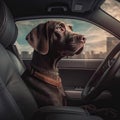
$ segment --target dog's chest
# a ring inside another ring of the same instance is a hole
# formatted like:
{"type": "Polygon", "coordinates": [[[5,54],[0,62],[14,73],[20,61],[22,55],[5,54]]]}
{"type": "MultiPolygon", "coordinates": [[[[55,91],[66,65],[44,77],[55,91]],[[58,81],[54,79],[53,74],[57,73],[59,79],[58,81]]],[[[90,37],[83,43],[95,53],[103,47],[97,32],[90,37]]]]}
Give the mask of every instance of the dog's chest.
{"type": "Polygon", "coordinates": [[[26,83],[33,95],[38,104],[39,107],[43,106],[50,105],[60,106],[64,104],[65,95],[62,85],[60,87],[56,87],[46,83],[41,80],[29,75],[29,73],[28,73],[24,75],[23,74],[23,79],[25,83],[26,83]]]}

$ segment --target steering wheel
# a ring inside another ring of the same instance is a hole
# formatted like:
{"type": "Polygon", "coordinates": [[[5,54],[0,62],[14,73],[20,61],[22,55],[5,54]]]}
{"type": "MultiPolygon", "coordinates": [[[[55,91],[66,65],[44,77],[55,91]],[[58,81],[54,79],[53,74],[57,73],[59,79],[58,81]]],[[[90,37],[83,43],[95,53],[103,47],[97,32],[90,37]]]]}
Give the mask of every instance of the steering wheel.
{"type": "Polygon", "coordinates": [[[116,73],[120,67],[120,43],[118,43],[108,55],[105,59],[100,65],[94,73],[90,79],[87,83],[85,87],[82,92],[81,97],[81,98],[84,102],[88,102],[93,100],[103,91],[109,86],[111,81],[116,73]]]}

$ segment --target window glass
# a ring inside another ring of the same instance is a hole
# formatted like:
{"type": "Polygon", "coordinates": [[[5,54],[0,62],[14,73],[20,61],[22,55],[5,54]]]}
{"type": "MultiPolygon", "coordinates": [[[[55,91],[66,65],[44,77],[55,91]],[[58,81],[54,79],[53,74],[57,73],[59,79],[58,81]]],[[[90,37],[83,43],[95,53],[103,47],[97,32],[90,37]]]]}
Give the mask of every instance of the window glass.
{"type": "Polygon", "coordinates": [[[102,4],[101,8],[106,12],[116,19],[120,21],[120,2],[119,2],[116,0],[104,0],[106,1],[102,4]]]}
{"type": "Polygon", "coordinates": [[[31,59],[33,51],[32,47],[29,44],[25,39],[26,35],[31,31],[31,29],[38,25],[38,24],[43,23],[49,20],[55,20],[62,21],[68,24],[72,25],[73,29],[73,31],[77,32],[83,35],[87,38],[86,43],[84,49],[81,54],[72,56],[72,57],[67,56],[66,58],[75,59],[103,59],[111,50],[118,42],[117,38],[116,38],[107,32],[100,28],[92,24],[85,21],[73,19],[36,19],[34,20],[28,20],[20,21],[16,22],[18,29],[18,36],[17,40],[16,45],[18,49],[22,59],[31,59]]]}

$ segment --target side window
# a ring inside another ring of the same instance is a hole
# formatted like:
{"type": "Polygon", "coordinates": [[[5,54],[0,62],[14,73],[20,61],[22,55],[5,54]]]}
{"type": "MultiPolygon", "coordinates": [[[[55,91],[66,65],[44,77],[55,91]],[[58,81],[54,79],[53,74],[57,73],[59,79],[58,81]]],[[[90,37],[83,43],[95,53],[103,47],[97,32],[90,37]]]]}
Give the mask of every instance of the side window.
{"type": "MultiPolygon", "coordinates": [[[[72,25],[73,29],[73,31],[78,32],[81,34],[82,34],[87,38],[86,43],[84,49],[81,54],[72,56],[73,57],[69,56],[64,59],[102,59],[106,57],[106,56],[111,50],[118,42],[118,39],[113,36],[107,32],[100,28],[92,24],[81,20],[69,19],[58,19],[60,21],[62,21],[68,24],[72,25]]],[[[33,28],[39,24],[45,22],[49,20],[56,20],[56,19],[37,19],[35,20],[30,20],[18,21],[16,22],[18,29],[18,36],[17,40],[16,45],[19,51],[20,55],[22,59],[31,59],[32,57],[33,50],[31,46],[29,45],[25,39],[26,36],[31,30],[33,28]]]]}

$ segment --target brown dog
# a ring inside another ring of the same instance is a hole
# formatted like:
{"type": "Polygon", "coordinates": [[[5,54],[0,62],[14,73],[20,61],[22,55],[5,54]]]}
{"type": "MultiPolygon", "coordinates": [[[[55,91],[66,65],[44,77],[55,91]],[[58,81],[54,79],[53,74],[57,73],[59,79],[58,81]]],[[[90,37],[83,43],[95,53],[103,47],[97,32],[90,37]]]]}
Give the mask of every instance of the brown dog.
{"type": "Polygon", "coordinates": [[[81,35],[74,32],[73,32],[71,27],[62,22],[56,21],[48,21],[48,22],[41,24],[36,27],[28,34],[26,38],[29,43],[34,49],[33,57],[32,60],[31,65],[31,69],[27,70],[26,71],[23,75],[23,79],[30,89],[35,98],[40,108],[42,106],[53,105],[57,106],[66,105],[65,95],[59,75],[58,71],[57,64],[60,59],[65,56],[71,56],[75,54],[79,54],[82,50],[85,42],[85,38],[81,35]]]}

